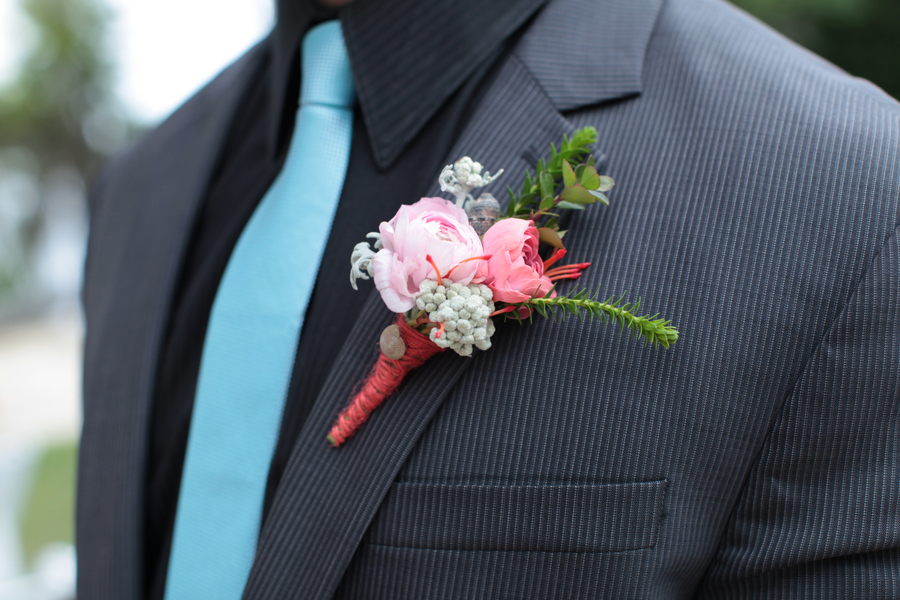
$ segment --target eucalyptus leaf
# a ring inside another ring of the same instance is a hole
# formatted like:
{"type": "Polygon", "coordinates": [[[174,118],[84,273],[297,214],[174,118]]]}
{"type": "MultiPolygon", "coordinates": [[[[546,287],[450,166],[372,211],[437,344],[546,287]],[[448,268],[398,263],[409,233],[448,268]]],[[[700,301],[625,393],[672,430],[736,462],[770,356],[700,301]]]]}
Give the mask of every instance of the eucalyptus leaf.
{"type": "Polygon", "coordinates": [[[598,191],[594,190],[589,190],[590,195],[595,198],[604,204],[609,205],[609,201],[608,197],[604,194],[598,191]]]}
{"type": "Polygon", "coordinates": [[[599,184],[598,191],[603,192],[609,191],[615,185],[614,181],[611,177],[603,175],[599,177],[599,184]]]}
{"type": "Polygon", "coordinates": [[[545,172],[540,172],[540,194],[541,198],[552,197],[554,189],[554,182],[552,177],[549,173],[545,172]]]}
{"type": "Polygon", "coordinates": [[[593,204],[598,199],[593,196],[590,191],[579,185],[574,185],[563,190],[561,197],[563,201],[583,205],[593,204]]]}
{"type": "Polygon", "coordinates": [[[600,177],[595,168],[591,166],[586,166],[579,182],[582,186],[589,190],[595,190],[599,188],[600,184],[600,177]]]}
{"type": "Polygon", "coordinates": [[[562,160],[562,171],[564,183],[565,188],[576,184],[577,178],[575,172],[570,164],[567,160],[562,160]]]}
{"type": "Polygon", "coordinates": [[[584,210],[584,206],[570,202],[560,201],[555,207],[559,209],[580,210],[584,210]]]}
{"type": "Polygon", "coordinates": [[[558,249],[565,249],[562,240],[555,230],[548,227],[540,227],[538,229],[540,241],[558,249]]]}

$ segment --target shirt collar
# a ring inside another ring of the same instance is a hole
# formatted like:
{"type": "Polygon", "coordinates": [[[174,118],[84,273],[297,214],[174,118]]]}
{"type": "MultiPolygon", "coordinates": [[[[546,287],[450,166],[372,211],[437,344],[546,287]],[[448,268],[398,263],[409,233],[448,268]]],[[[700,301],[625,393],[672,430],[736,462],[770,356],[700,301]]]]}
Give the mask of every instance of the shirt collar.
{"type": "Polygon", "coordinates": [[[282,149],[289,139],[287,127],[295,115],[300,81],[298,48],[304,34],[314,23],[337,16],[341,20],[361,110],[375,159],[382,168],[389,166],[450,95],[522,25],[544,4],[546,0],[389,0],[356,0],[338,13],[324,9],[311,0],[277,0],[277,22],[273,35],[273,59],[271,76],[270,142],[273,152],[282,149]]]}

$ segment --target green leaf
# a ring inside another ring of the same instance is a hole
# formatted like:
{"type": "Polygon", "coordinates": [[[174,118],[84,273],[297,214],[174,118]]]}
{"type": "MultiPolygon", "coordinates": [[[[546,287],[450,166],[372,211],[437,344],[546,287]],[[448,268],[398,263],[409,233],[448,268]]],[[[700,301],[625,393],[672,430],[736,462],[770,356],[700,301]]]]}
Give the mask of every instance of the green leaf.
{"type": "Polygon", "coordinates": [[[567,160],[562,160],[562,171],[565,188],[576,184],[577,178],[575,173],[570,164],[567,160]]]}
{"type": "Polygon", "coordinates": [[[541,201],[539,206],[541,210],[546,210],[554,206],[554,198],[551,196],[545,196],[541,201]]]}
{"type": "Polygon", "coordinates": [[[579,182],[584,187],[589,190],[595,190],[599,188],[600,184],[600,178],[595,168],[591,166],[586,166],[579,182]]]}
{"type": "Polygon", "coordinates": [[[541,198],[552,197],[554,189],[554,182],[552,176],[548,173],[544,171],[540,173],[540,179],[539,177],[540,187],[540,194],[541,198]]]}
{"type": "Polygon", "coordinates": [[[579,185],[575,185],[564,189],[561,195],[561,199],[566,202],[583,205],[593,204],[597,200],[590,192],[590,191],[579,185]]]}
{"type": "Polygon", "coordinates": [[[606,205],[609,205],[609,200],[606,195],[598,191],[594,190],[589,190],[589,194],[597,200],[601,202],[606,205]]]}
{"type": "Polygon", "coordinates": [[[573,202],[560,201],[555,207],[559,209],[578,210],[584,210],[585,207],[582,205],[571,203],[573,202]]]}
{"type": "Polygon", "coordinates": [[[595,165],[595,159],[593,155],[589,155],[586,162],[587,166],[594,167],[595,165]]]}
{"type": "Polygon", "coordinates": [[[565,249],[562,240],[556,231],[548,227],[540,227],[538,229],[540,241],[558,249],[565,249]]]}
{"type": "Polygon", "coordinates": [[[614,181],[611,177],[603,175],[599,177],[599,184],[598,191],[603,192],[609,191],[615,185],[614,181]]]}

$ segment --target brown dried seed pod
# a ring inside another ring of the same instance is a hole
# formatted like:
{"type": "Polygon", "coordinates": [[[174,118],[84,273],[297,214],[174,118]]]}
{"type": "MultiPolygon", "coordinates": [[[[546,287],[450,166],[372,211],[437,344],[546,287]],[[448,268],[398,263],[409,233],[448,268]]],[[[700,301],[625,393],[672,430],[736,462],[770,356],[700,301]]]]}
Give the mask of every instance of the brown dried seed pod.
{"type": "Polygon", "coordinates": [[[398,326],[394,324],[385,328],[382,333],[380,339],[380,347],[383,354],[388,358],[392,360],[398,360],[403,357],[406,351],[406,346],[400,335],[400,331],[398,326]]]}
{"type": "Polygon", "coordinates": [[[484,193],[471,203],[467,211],[470,223],[480,237],[495,223],[500,214],[500,206],[498,201],[489,193],[484,193]]]}

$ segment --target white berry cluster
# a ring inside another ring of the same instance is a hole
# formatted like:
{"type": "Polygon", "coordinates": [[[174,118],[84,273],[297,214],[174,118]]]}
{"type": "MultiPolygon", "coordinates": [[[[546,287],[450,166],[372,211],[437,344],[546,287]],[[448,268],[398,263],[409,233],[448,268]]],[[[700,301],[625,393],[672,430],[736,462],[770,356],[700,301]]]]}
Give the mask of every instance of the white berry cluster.
{"type": "Polygon", "coordinates": [[[431,328],[430,339],[439,347],[452,349],[463,357],[471,355],[473,346],[486,351],[491,345],[490,338],[496,330],[489,316],[494,310],[491,290],[486,286],[478,284],[463,285],[456,282],[449,286],[441,285],[432,280],[425,280],[420,287],[420,291],[416,298],[416,306],[421,310],[427,311],[430,322],[443,324],[443,333],[437,337],[440,327],[431,328]]]}

